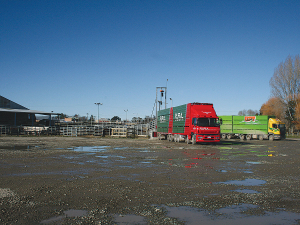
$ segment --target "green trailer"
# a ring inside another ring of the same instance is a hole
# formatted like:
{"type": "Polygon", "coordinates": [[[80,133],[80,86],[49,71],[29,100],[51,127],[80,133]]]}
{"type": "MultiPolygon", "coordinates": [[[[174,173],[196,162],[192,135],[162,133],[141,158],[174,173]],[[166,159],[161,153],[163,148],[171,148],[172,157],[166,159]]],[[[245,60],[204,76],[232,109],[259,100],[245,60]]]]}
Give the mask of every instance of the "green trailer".
{"type": "Polygon", "coordinates": [[[263,115],[251,116],[236,116],[230,115],[228,116],[218,116],[221,120],[221,124],[220,129],[222,139],[228,138],[226,139],[237,138],[250,140],[253,139],[257,139],[261,140],[266,139],[272,140],[277,139],[285,139],[285,124],[278,119],[274,116],[263,115]]]}

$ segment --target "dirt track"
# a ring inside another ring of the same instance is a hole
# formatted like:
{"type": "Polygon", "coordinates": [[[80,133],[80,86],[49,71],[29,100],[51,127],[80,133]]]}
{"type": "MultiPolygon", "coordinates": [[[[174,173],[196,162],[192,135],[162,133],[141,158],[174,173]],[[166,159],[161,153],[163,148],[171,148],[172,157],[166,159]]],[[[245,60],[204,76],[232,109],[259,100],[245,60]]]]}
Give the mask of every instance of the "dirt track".
{"type": "MultiPolygon", "coordinates": [[[[293,140],[275,141],[226,141],[216,144],[206,144],[188,145],[184,143],[175,143],[164,140],[133,139],[51,137],[0,137],[0,224],[125,224],[125,219],[131,220],[126,215],[136,215],[128,224],[138,223],[143,224],[184,224],[183,219],[172,216],[167,212],[168,207],[189,206],[195,208],[212,212],[225,207],[240,204],[247,204],[256,206],[245,210],[244,215],[262,215],[268,212],[283,210],[300,214],[300,194],[299,189],[300,141],[293,140]],[[115,215],[124,215],[124,221],[119,218],[115,215]]],[[[296,219],[290,224],[299,223],[296,219]]],[[[215,222],[219,218],[216,214],[215,222]]]]}

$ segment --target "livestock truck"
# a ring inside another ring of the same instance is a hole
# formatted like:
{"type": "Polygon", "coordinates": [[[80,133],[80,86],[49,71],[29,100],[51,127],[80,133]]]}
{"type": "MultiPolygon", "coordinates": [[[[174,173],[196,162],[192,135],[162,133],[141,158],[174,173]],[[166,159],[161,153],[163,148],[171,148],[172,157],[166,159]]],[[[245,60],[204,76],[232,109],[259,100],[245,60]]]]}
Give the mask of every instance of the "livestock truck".
{"type": "Polygon", "coordinates": [[[220,129],[221,131],[221,136],[224,140],[225,138],[230,139],[236,137],[240,138],[241,140],[248,139],[246,140],[257,139],[262,140],[267,139],[271,141],[275,139],[285,139],[286,130],[285,129],[285,124],[278,119],[274,116],[261,115],[253,116],[237,116],[232,115],[228,116],[219,116],[221,123],[220,129]]]}
{"type": "Polygon", "coordinates": [[[158,140],[163,138],[168,140],[177,142],[184,141],[188,144],[190,143],[195,144],[198,142],[220,142],[220,127],[219,118],[216,113],[214,109],[213,104],[207,103],[190,103],[175,107],[168,108],[158,111],[157,118],[157,130],[158,140]]]}

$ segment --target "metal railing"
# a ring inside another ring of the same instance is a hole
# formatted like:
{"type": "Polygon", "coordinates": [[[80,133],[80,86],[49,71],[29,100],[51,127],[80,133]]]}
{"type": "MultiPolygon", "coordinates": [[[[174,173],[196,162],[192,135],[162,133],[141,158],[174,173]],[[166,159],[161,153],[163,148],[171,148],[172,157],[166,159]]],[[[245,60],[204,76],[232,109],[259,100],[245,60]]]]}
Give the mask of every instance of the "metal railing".
{"type": "Polygon", "coordinates": [[[143,136],[145,137],[149,135],[150,124],[123,125],[105,125],[107,126],[101,125],[85,125],[73,124],[75,125],[53,126],[48,127],[46,126],[42,127],[30,126],[12,126],[0,125],[0,135],[31,135],[35,136],[44,135],[51,135],[72,136],[111,136],[130,137],[143,136]]]}
{"type": "Polygon", "coordinates": [[[9,134],[9,127],[8,127],[4,125],[0,125],[0,135],[5,135],[9,134]]]}
{"type": "Polygon", "coordinates": [[[127,135],[127,128],[111,128],[111,136],[126,137],[127,135]]]}

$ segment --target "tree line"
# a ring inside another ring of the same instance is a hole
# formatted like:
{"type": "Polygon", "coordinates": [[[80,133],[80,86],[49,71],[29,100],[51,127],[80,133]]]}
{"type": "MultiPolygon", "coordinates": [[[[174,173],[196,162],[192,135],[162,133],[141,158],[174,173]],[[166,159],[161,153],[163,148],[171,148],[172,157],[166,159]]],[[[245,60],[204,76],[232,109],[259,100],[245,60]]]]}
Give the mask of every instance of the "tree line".
{"type": "Polygon", "coordinates": [[[262,115],[274,115],[282,121],[285,122],[287,129],[288,127],[292,133],[294,129],[300,130],[300,58],[298,54],[294,57],[289,55],[286,60],[280,63],[276,69],[275,67],[274,73],[269,83],[271,88],[271,96],[268,101],[261,106],[260,113],[262,115]]]}
{"type": "Polygon", "coordinates": [[[285,123],[290,133],[296,130],[300,131],[300,58],[298,54],[294,57],[289,55],[286,60],[282,62],[275,68],[274,73],[269,82],[271,90],[271,96],[261,107],[259,111],[250,109],[246,110],[245,109],[238,112],[238,115],[273,115],[285,123]]]}

